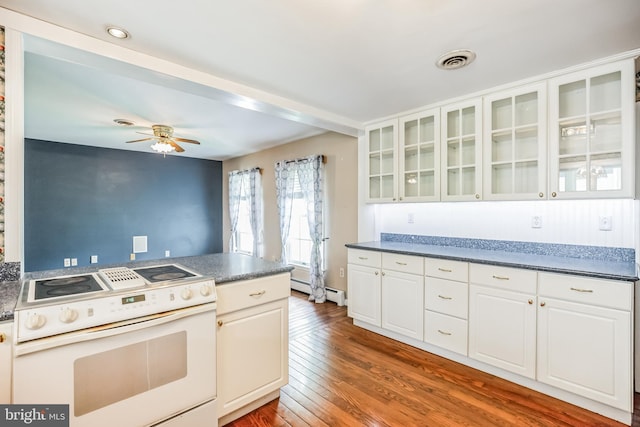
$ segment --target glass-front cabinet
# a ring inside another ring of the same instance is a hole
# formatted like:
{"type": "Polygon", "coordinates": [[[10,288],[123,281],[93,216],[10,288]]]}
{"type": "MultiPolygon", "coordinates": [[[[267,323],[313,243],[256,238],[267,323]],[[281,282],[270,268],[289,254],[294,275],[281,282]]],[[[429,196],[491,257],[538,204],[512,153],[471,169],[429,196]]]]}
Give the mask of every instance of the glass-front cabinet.
{"type": "Polygon", "coordinates": [[[635,160],[634,143],[634,104],[635,94],[634,75],[635,69],[633,60],[626,60],[563,76],[549,81],[550,105],[550,187],[550,198],[577,198],[634,197],[633,165],[635,160]]]}
{"type": "Polygon", "coordinates": [[[481,200],[482,196],[481,192],[482,140],[482,120],[482,101],[480,97],[466,102],[446,106],[441,109],[441,136],[442,140],[441,161],[441,201],[481,200]]]}
{"type": "Polygon", "coordinates": [[[483,191],[483,199],[490,200],[540,199],[546,197],[547,176],[546,159],[547,136],[546,129],[546,84],[542,83],[492,94],[484,98],[483,191]]]}
{"type": "Polygon", "coordinates": [[[399,198],[403,201],[440,201],[440,116],[439,109],[433,109],[400,118],[399,127],[399,198]]]}
{"type": "Polygon", "coordinates": [[[398,164],[397,160],[398,124],[398,119],[393,119],[365,127],[367,152],[366,165],[366,177],[367,181],[366,194],[366,202],[393,202],[398,200],[397,187],[397,170],[398,164]]]}

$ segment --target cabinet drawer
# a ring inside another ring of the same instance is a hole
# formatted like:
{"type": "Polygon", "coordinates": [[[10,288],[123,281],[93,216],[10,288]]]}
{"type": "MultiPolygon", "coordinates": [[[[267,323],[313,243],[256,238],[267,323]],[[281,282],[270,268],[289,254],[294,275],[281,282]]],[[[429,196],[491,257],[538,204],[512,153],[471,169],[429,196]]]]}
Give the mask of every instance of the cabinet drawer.
{"type": "Polygon", "coordinates": [[[466,319],[468,314],[468,285],[465,283],[429,277],[425,278],[425,308],[439,313],[450,315],[464,319],[466,319]]]}
{"type": "Polygon", "coordinates": [[[431,258],[425,258],[425,275],[432,277],[440,278],[462,282],[468,282],[468,263],[466,262],[448,260],[431,258]]]}
{"type": "Polygon", "coordinates": [[[412,274],[423,275],[423,257],[389,253],[382,253],[382,268],[386,270],[392,270],[412,274]]]}
{"type": "Polygon", "coordinates": [[[537,276],[537,272],[529,270],[511,268],[489,265],[471,263],[469,266],[470,282],[476,284],[532,294],[536,294],[537,276]]]}
{"type": "Polygon", "coordinates": [[[381,252],[374,251],[370,251],[355,249],[348,249],[348,263],[353,264],[375,267],[379,268],[381,265],[381,252]]]}
{"type": "Polygon", "coordinates": [[[286,273],[249,280],[228,283],[216,286],[217,298],[217,314],[220,315],[277,300],[290,297],[290,274],[286,273]]]}
{"type": "Polygon", "coordinates": [[[539,293],[540,297],[549,297],[598,306],[625,310],[630,311],[633,303],[633,282],[614,281],[567,275],[548,273],[539,273],[539,280],[540,284],[539,293]]]}
{"type": "Polygon", "coordinates": [[[467,356],[467,344],[468,340],[467,325],[467,321],[453,317],[429,311],[425,311],[425,319],[424,332],[425,336],[424,341],[467,356]]]}

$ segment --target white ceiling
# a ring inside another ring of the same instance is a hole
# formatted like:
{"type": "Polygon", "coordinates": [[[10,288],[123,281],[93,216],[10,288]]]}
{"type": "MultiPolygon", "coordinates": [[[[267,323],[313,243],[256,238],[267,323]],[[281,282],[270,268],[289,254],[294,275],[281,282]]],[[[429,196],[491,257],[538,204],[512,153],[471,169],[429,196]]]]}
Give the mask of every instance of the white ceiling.
{"type": "Polygon", "coordinates": [[[141,71],[117,62],[77,59],[92,55],[72,53],[34,37],[26,38],[25,125],[26,137],[126,149],[148,150],[146,143],[124,145],[123,141],[142,137],[135,133],[157,122],[175,127],[177,135],[202,141],[202,147],[188,146],[185,155],[214,159],[229,158],[333,129],[353,135],[366,122],[451,98],[612,55],[640,48],[640,0],[483,0],[334,0],[312,1],[288,0],[184,0],[177,2],[146,0],[113,0],[101,2],[81,0],[0,0],[0,6],[83,34],[203,72],[273,96],[275,109],[251,106],[253,99],[245,99],[246,106],[221,88],[220,93],[195,85],[164,83],[161,74],[141,71]],[[465,69],[443,72],[433,64],[442,53],[463,47],[475,51],[478,59],[465,69]],[[131,39],[114,40],[105,33],[106,25],[115,25],[129,30],[131,39]],[[124,128],[112,125],[116,117],[134,121],[140,127],[124,128]],[[316,111],[321,120],[308,119],[316,111]],[[301,106],[300,112],[285,105],[301,106]]]}

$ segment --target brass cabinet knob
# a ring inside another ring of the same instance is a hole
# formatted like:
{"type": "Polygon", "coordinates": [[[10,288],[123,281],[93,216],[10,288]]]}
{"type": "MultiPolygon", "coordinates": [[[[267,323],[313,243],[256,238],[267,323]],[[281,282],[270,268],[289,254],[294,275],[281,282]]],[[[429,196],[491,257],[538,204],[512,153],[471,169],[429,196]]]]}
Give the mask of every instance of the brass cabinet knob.
{"type": "Polygon", "coordinates": [[[547,304],[545,302],[541,302],[540,305],[542,307],[543,307],[547,304]]]}
{"type": "Polygon", "coordinates": [[[475,196],[476,199],[480,199],[480,195],[476,193],[475,196]]]}
{"type": "Polygon", "coordinates": [[[529,299],[528,302],[529,305],[532,305],[533,304],[533,300],[531,299],[529,299]]]}
{"type": "Polygon", "coordinates": [[[5,333],[0,333],[0,343],[4,343],[7,339],[7,337],[5,333]]]}
{"type": "Polygon", "coordinates": [[[218,319],[217,324],[219,327],[223,326],[223,321],[219,320],[218,319]]]}
{"type": "Polygon", "coordinates": [[[544,196],[544,193],[543,192],[539,192],[538,196],[541,198],[545,197],[544,196]]]}
{"type": "Polygon", "coordinates": [[[556,192],[552,192],[552,197],[556,198],[555,197],[557,196],[557,193],[556,192]]]}

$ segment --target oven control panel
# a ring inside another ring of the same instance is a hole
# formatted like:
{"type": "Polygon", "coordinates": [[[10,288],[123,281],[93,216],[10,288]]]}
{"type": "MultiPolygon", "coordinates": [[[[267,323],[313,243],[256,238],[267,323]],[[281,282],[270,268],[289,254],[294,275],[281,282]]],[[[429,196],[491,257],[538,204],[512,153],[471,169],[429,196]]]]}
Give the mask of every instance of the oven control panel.
{"type": "Polygon", "coordinates": [[[166,286],[141,288],[118,292],[111,292],[95,298],[79,299],[48,305],[43,305],[24,308],[16,311],[14,320],[17,324],[16,340],[22,342],[114,323],[202,304],[215,303],[217,298],[214,280],[201,280],[166,286]]]}

